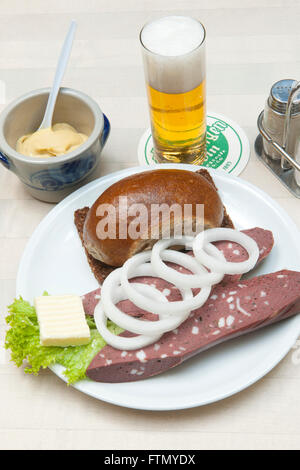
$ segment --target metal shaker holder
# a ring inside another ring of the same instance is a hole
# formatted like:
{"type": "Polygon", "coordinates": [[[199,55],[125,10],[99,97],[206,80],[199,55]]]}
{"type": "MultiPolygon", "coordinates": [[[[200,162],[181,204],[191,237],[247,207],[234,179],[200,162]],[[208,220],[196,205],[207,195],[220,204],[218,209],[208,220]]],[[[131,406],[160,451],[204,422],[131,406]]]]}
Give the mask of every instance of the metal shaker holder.
{"type": "MultiPolygon", "coordinates": [[[[300,82],[294,81],[290,91],[286,105],[286,107],[282,140],[282,146],[275,139],[267,130],[264,125],[264,117],[265,111],[262,111],[259,115],[257,123],[260,134],[256,139],[255,144],[255,150],[258,157],[268,168],[284,185],[292,194],[298,198],[300,198],[300,163],[296,162],[295,155],[290,154],[287,150],[291,131],[291,121],[293,104],[297,91],[299,97],[300,82]],[[281,158],[276,159],[272,158],[265,153],[264,144],[269,144],[272,148],[281,158]]],[[[298,138],[296,135],[299,149],[299,157],[300,155],[300,133],[298,138]]]]}

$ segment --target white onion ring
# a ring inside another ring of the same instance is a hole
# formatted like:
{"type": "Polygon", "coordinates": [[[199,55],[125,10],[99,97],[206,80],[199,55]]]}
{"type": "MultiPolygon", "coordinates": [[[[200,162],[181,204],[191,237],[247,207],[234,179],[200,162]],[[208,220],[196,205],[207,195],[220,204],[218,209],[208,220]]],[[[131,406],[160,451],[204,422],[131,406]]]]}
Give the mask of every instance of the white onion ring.
{"type": "Polygon", "coordinates": [[[219,228],[208,230],[197,235],[195,239],[185,236],[178,240],[172,239],[158,241],[151,252],[145,252],[138,254],[126,261],[123,267],[112,272],[103,282],[101,299],[94,312],[97,329],[108,344],[118,349],[129,350],[139,349],[155,342],[165,333],[173,330],[186,320],[190,314],[191,310],[201,307],[209,297],[212,285],[221,281],[225,274],[242,274],[253,268],[257,262],[259,255],[258,247],[255,241],[246,235],[232,229],[219,228]],[[169,302],[162,292],[154,286],[140,283],[130,283],[129,279],[141,276],[159,277],[173,284],[180,292],[183,300],[169,302]],[[228,262],[220,250],[210,242],[222,240],[236,242],[247,250],[249,257],[245,262],[228,262]],[[158,315],[159,321],[147,321],[132,317],[121,311],[116,305],[119,301],[129,299],[139,308],[158,315]],[[112,334],[107,327],[107,317],[126,330],[139,335],[130,338],[112,334]],[[167,247],[178,244],[193,248],[195,258],[167,247]],[[184,274],[166,265],[164,261],[172,262],[185,267],[194,274],[184,274]],[[200,292],[194,296],[191,288],[201,288],[200,292]]]}
{"type": "Polygon", "coordinates": [[[217,228],[204,231],[197,235],[193,243],[193,251],[196,259],[201,263],[214,272],[219,272],[229,274],[242,274],[251,270],[257,263],[259,256],[259,250],[257,244],[252,238],[241,232],[239,232],[233,229],[225,228],[217,228]],[[207,247],[207,242],[223,241],[225,240],[235,242],[245,248],[249,256],[248,260],[241,262],[234,262],[222,261],[207,252],[213,250],[212,245],[207,247]]]}
{"type": "Polygon", "coordinates": [[[152,344],[160,339],[161,335],[152,336],[140,335],[133,337],[128,338],[115,335],[108,330],[106,322],[107,322],[107,318],[104,312],[101,302],[99,302],[95,309],[94,317],[97,329],[105,341],[111,346],[117,349],[124,350],[134,350],[142,348],[148,345],[152,344]]]}
{"type": "MultiPolygon", "coordinates": [[[[109,312],[109,318],[122,328],[137,334],[149,335],[162,334],[176,328],[188,317],[190,312],[180,310],[180,315],[166,316],[166,310],[169,314],[169,305],[173,303],[168,301],[164,296],[165,302],[158,302],[149,298],[138,292],[136,288],[132,287],[134,294],[142,296],[143,300],[145,300],[143,309],[159,315],[163,315],[163,319],[153,322],[149,322],[131,317],[120,310],[115,304],[117,291],[116,288],[119,287],[120,281],[120,275],[124,270],[120,268],[109,274],[109,275],[105,280],[102,287],[101,301],[105,312],[109,312]],[[155,305],[159,305],[161,312],[155,312],[155,305]]],[[[126,291],[125,291],[127,299],[131,300],[126,291]]],[[[139,307],[138,303],[133,301],[134,304],[139,307]]]]}
{"type": "MultiPolygon", "coordinates": [[[[138,307],[156,314],[163,314],[166,310],[166,306],[159,302],[153,301],[149,304],[149,299],[145,298],[145,296],[135,291],[135,290],[129,282],[129,279],[136,276],[136,269],[140,263],[144,263],[150,260],[151,256],[151,252],[145,252],[138,254],[126,261],[121,270],[121,284],[129,299],[138,307]]],[[[203,287],[195,297],[190,289],[181,289],[180,287],[176,286],[184,299],[181,301],[168,302],[168,314],[182,314],[182,312],[190,311],[200,307],[205,303],[209,296],[211,291],[211,286],[203,287]]],[[[152,275],[156,277],[158,275],[153,271],[152,275]]]]}
{"type": "MultiPolygon", "coordinates": [[[[94,316],[95,322],[97,329],[106,342],[113,347],[117,349],[126,350],[133,350],[142,348],[155,342],[159,340],[162,335],[140,335],[133,337],[122,337],[118,335],[115,335],[108,330],[107,325],[107,318],[104,311],[101,301],[99,301],[96,307],[94,312],[94,316]]],[[[164,296],[161,292],[148,285],[136,283],[135,287],[142,292],[148,289],[151,290],[151,294],[159,300],[161,297],[161,300],[164,296]]],[[[117,297],[119,300],[125,300],[123,293],[123,290],[120,286],[117,291],[117,297]]]]}
{"type": "MultiPolygon", "coordinates": [[[[175,285],[179,285],[184,288],[198,288],[207,287],[221,282],[224,276],[222,273],[209,272],[194,258],[189,255],[174,250],[166,249],[170,246],[177,244],[183,245],[187,247],[191,245],[190,238],[183,237],[179,240],[169,239],[164,239],[157,242],[152,249],[151,260],[151,265],[158,276],[175,285]],[[163,261],[173,262],[184,267],[198,274],[186,274],[180,273],[174,269],[166,265],[163,261]]],[[[224,260],[222,253],[216,248],[217,252],[217,256],[224,260]]]]}

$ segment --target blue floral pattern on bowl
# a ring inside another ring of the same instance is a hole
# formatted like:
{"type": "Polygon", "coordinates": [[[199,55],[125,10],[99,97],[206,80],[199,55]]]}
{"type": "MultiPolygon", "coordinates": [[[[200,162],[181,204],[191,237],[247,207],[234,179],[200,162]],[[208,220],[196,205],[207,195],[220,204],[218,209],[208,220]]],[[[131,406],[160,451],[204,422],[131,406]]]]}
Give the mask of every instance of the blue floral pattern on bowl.
{"type": "Polygon", "coordinates": [[[54,169],[45,169],[32,174],[30,177],[30,183],[34,188],[49,191],[56,191],[68,185],[71,185],[88,175],[88,173],[92,170],[96,163],[97,155],[93,152],[92,154],[83,158],[63,164],[60,168],[54,169]]]}

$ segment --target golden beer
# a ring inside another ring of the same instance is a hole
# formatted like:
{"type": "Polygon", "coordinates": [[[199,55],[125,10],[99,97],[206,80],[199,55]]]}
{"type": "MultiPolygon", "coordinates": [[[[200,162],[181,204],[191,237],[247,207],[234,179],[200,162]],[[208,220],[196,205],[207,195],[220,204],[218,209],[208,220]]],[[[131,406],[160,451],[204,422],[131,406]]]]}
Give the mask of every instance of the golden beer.
{"type": "Polygon", "coordinates": [[[172,162],[201,164],[205,158],[206,132],[205,80],[199,86],[192,90],[184,93],[170,94],[157,91],[148,84],[148,95],[152,127],[152,134],[158,156],[160,161],[165,160],[172,162]]]}
{"type": "Polygon", "coordinates": [[[161,162],[169,162],[201,164],[205,158],[206,142],[206,98],[205,65],[205,51],[204,47],[205,31],[201,23],[191,18],[183,17],[166,17],[145,26],[141,32],[147,91],[149,104],[153,141],[157,159],[161,162]]]}

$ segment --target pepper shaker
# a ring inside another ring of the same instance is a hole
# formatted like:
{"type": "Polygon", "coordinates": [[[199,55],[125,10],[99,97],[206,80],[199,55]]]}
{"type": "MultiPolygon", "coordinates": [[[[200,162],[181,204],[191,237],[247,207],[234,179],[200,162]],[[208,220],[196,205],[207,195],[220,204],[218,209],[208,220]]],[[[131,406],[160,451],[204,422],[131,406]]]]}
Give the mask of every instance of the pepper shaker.
{"type": "MultiPolygon", "coordinates": [[[[300,92],[293,98],[292,103],[289,99],[298,82],[291,79],[285,79],[277,82],[271,87],[270,94],[267,100],[264,111],[263,124],[265,129],[273,140],[286,150],[294,159],[295,157],[298,137],[300,134],[300,92]],[[290,111],[289,116],[286,115],[290,111]]],[[[290,165],[283,159],[281,155],[271,144],[264,140],[263,145],[265,154],[274,160],[282,160],[282,169],[290,168],[290,165]]]]}
{"type": "Polygon", "coordinates": [[[265,165],[281,182],[293,195],[300,199],[300,81],[290,80],[281,80],[273,85],[264,110],[259,114],[257,122],[260,135],[255,139],[255,150],[258,157],[265,165]]]}

